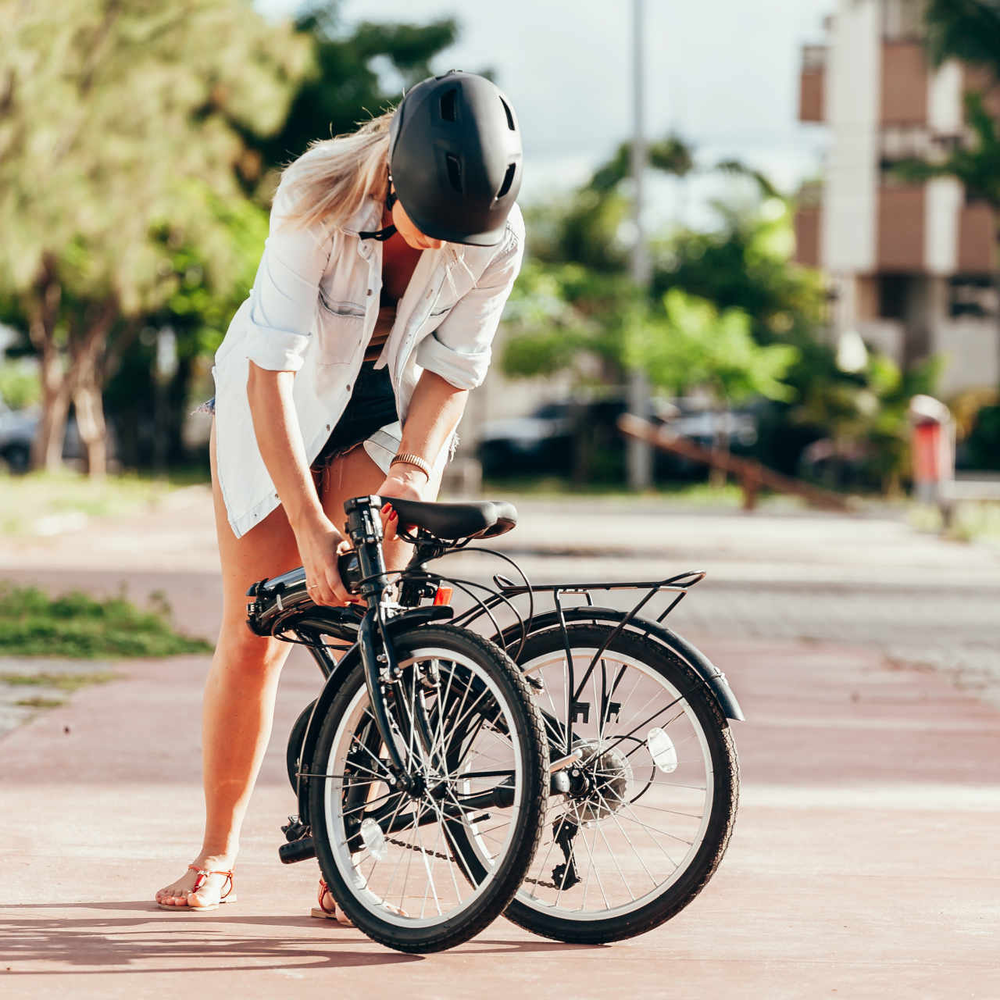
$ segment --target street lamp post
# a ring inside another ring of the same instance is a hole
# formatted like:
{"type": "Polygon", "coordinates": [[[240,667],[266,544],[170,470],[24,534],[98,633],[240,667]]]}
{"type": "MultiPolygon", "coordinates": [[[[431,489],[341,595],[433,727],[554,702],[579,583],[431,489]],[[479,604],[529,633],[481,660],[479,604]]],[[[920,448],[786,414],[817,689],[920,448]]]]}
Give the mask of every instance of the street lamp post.
{"type": "MultiPolygon", "coordinates": [[[[631,147],[631,169],[634,191],[633,213],[634,229],[634,242],[631,258],[631,275],[639,295],[645,295],[650,281],[651,273],[643,219],[644,174],[647,154],[644,132],[644,47],[643,40],[644,18],[644,0],[633,0],[633,137],[631,147]]],[[[629,487],[634,490],[648,488],[652,480],[652,449],[649,443],[631,438],[627,444],[627,464],[629,487]]],[[[640,418],[646,418],[649,407],[649,385],[645,372],[639,367],[633,367],[628,374],[628,409],[640,418]]]]}

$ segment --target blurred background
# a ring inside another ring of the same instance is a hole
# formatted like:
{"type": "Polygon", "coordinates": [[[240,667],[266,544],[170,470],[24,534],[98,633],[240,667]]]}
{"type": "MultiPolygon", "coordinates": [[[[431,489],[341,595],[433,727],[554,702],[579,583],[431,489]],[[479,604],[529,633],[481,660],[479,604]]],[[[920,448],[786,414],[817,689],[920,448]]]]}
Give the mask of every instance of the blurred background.
{"type": "MultiPolygon", "coordinates": [[[[315,139],[350,131],[425,76],[455,68],[491,75],[516,107],[525,142],[526,259],[501,323],[487,382],[471,394],[444,494],[514,499],[518,529],[491,542],[537,582],[659,580],[693,569],[709,574],[668,620],[728,673],[749,721],[734,728],[745,776],[737,837],[704,899],[659,932],[598,952],[575,949],[552,983],[579,996],[667,968],[682,995],[720,995],[720,975],[742,996],[913,996],[1000,995],[987,943],[999,934],[992,847],[1000,811],[1000,256],[1000,9],[994,0],[627,0],[508,0],[493,4],[435,0],[75,0],[0,0],[0,736],[11,794],[9,843],[36,854],[22,899],[64,901],[65,871],[50,858],[74,859],[74,900],[121,895],[120,834],[142,813],[152,836],[140,895],[164,882],[183,842],[200,837],[199,704],[223,603],[208,459],[213,356],[256,275],[279,171],[315,139]],[[24,823],[67,832],[64,800],[95,825],[79,842],[24,838],[24,823]],[[75,779],[82,760],[96,777],[69,789],[75,779]]],[[[161,970],[168,958],[133,921],[19,914],[24,958],[82,971],[81,940],[104,972],[161,970]]],[[[283,737],[320,682],[306,650],[295,647],[281,679],[274,733],[243,843],[263,893],[289,885],[271,880],[278,819],[287,809],[283,737]]],[[[248,949],[246,921],[228,939],[191,933],[180,950],[186,972],[202,972],[191,956],[249,969],[243,990],[269,988],[261,962],[295,957],[297,935],[263,919],[270,950],[248,949]]],[[[506,945],[462,965],[399,966],[406,976],[474,975],[470,987],[529,973],[506,945]]],[[[502,567],[467,549],[463,574],[483,583],[502,567]]],[[[332,975],[304,934],[299,968],[332,975]]],[[[621,589],[597,598],[623,610],[639,596],[621,589]]],[[[346,970],[363,961],[349,934],[340,961],[346,970]]],[[[314,872],[299,866],[301,902],[315,891],[314,872]]]]}
{"type": "Polygon", "coordinates": [[[999,51],[976,9],[920,0],[771,0],[751,7],[729,0],[691,6],[636,1],[615,12],[566,0],[458,8],[442,0],[310,3],[276,0],[159,4],[93,1],[67,12],[33,3],[4,3],[5,65],[0,91],[0,320],[0,456],[10,474],[132,474],[170,481],[206,480],[209,416],[191,411],[214,392],[209,368],[230,318],[253,282],[278,171],[313,139],[349,130],[425,76],[454,66],[488,74],[512,97],[525,135],[528,254],[497,341],[489,382],[472,395],[462,430],[461,480],[557,491],[651,489],[732,500],[725,480],[746,479],[724,456],[747,458],[796,482],[898,502],[914,487],[914,425],[940,422],[944,445],[931,440],[931,480],[975,479],[974,531],[992,532],[991,480],[1000,468],[1000,325],[995,214],[1000,202],[999,51]],[[628,409],[697,451],[628,444],[616,421],[628,409]],[[918,419],[909,410],[915,394],[930,395],[948,406],[918,419]]]}

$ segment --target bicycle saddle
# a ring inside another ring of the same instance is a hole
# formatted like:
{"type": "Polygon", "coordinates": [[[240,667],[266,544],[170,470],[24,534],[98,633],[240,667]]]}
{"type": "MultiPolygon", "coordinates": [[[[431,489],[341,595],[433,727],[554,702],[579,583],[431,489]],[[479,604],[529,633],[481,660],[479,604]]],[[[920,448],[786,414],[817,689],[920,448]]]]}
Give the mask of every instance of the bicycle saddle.
{"type": "Polygon", "coordinates": [[[445,542],[474,537],[483,538],[498,536],[514,528],[517,522],[517,513],[513,504],[504,501],[459,503],[420,502],[382,495],[381,500],[391,503],[397,512],[402,525],[414,525],[425,530],[445,542]]]}

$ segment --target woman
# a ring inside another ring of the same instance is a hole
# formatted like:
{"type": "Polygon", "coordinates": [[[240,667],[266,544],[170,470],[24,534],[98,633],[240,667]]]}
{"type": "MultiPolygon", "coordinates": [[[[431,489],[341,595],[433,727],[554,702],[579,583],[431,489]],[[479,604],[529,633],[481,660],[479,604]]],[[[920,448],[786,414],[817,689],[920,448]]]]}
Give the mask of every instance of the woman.
{"type": "MultiPolygon", "coordinates": [[[[350,599],[338,574],[336,555],[347,545],[341,531],[344,499],[369,493],[434,500],[469,390],[482,382],[490,360],[490,345],[523,254],[523,222],[515,201],[521,181],[521,138],[510,104],[490,80],[453,71],[412,87],[395,110],[365,124],[354,133],[315,143],[284,171],[271,211],[270,230],[253,288],[235,316],[215,357],[210,458],[223,587],[223,620],[205,691],[202,734],[206,821],[203,845],[184,876],[155,893],[161,908],[205,911],[234,898],[232,876],[243,818],[270,733],[278,675],[291,647],[281,640],[256,636],[245,626],[245,593],[250,583],[304,565],[308,589],[317,604],[338,605],[350,599]]],[[[386,562],[397,569],[406,562],[406,546],[395,536],[390,512],[386,526],[386,562]]],[[[319,915],[336,914],[335,903],[321,882],[319,915]]]]}

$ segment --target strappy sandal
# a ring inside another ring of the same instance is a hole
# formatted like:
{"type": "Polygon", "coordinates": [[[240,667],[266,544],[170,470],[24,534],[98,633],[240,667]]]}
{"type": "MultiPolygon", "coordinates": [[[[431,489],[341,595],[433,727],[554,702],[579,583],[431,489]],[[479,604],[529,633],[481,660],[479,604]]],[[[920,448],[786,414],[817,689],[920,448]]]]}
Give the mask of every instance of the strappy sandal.
{"type": "MultiPolygon", "coordinates": [[[[329,910],[325,907],[324,902],[325,895],[329,892],[329,888],[322,876],[319,880],[318,902],[319,906],[311,909],[310,913],[311,917],[330,919],[338,922],[345,926],[354,927],[355,925],[334,900],[334,909],[329,910]]],[[[409,916],[405,911],[391,904],[382,903],[392,912],[399,916],[409,916]]]]}
{"type": "Polygon", "coordinates": [[[322,876],[319,880],[318,897],[318,906],[311,909],[310,913],[311,917],[333,920],[345,926],[354,927],[353,922],[334,901],[333,909],[327,909],[324,902],[325,897],[330,890],[322,876]]]}
{"type": "Polygon", "coordinates": [[[197,873],[194,885],[189,892],[194,893],[198,891],[209,875],[225,875],[228,882],[228,889],[217,902],[201,906],[193,906],[189,904],[179,905],[167,904],[157,901],[157,905],[161,908],[170,911],[182,911],[190,913],[195,913],[213,910],[223,903],[236,901],[236,896],[232,894],[234,888],[233,871],[214,871],[200,868],[192,864],[187,868],[197,873]]]}

